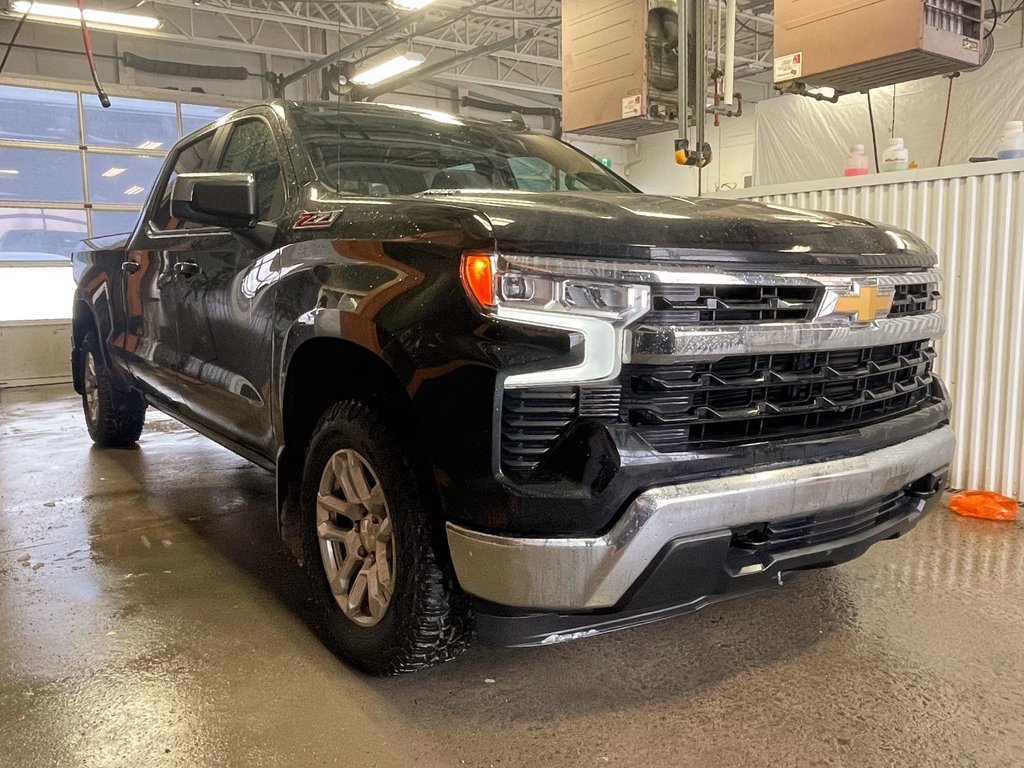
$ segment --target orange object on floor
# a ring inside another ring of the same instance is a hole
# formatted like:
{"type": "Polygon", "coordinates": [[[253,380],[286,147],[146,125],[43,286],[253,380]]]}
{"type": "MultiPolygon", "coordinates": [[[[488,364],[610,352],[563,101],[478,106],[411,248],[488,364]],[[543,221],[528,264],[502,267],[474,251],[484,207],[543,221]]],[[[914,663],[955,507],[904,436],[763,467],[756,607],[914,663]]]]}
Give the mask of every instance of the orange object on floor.
{"type": "Polygon", "coordinates": [[[1005,521],[1012,521],[1016,519],[1020,510],[1020,505],[1016,500],[988,491],[962,491],[952,495],[949,502],[951,509],[959,515],[985,519],[1005,521]]]}

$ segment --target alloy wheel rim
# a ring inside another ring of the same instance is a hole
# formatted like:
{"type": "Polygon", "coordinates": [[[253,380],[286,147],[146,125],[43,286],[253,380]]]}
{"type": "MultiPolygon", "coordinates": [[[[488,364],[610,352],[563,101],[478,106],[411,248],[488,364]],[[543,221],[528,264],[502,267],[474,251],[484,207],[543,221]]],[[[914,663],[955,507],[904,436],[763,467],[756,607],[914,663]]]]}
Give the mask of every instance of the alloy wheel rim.
{"type": "Polygon", "coordinates": [[[383,490],[377,475],[367,460],[354,449],[342,449],[333,454],[323,471],[317,497],[316,510],[316,528],[324,570],[334,598],[342,612],[349,620],[362,627],[374,626],[384,617],[393,595],[396,577],[394,530],[383,490]]]}
{"type": "Polygon", "coordinates": [[[98,417],[99,407],[98,380],[95,359],[90,351],[86,356],[85,375],[84,385],[87,415],[91,424],[96,424],[98,417]]]}

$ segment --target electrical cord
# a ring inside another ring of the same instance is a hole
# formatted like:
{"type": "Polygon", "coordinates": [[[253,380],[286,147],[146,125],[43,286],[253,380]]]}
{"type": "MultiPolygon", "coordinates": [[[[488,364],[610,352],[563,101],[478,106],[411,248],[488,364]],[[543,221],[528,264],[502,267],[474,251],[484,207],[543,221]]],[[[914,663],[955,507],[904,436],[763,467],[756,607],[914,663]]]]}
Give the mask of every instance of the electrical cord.
{"type": "Polygon", "coordinates": [[[890,138],[895,136],[897,94],[897,86],[895,83],[892,87],[892,116],[890,138]]]}
{"type": "Polygon", "coordinates": [[[985,37],[982,39],[986,40],[995,34],[995,28],[999,26],[999,9],[994,0],[989,0],[992,5],[992,26],[985,30],[985,37]]]}
{"type": "Polygon", "coordinates": [[[19,20],[14,30],[11,38],[8,44],[2,60],[0,60],[0,73],[1,75],[15,46],[15,42],[31,10],[31,6],[27,9],[19,20]]]}
{"type": "Polygon", "coordinates": [[[943,158],[948,126],[951,104],[953,85],[954,81],[959,74],[948,76],[949,82],[942,133],[941,138],[937,166],[941,166],[943,158]]]}
{"type": "Polygon", "coordinates": [[[997,6],[995,0],[990,0],[993,12],[992,15],[993,22],[991,27],[986,32],[983,39],[988,40],[994,33],[1000,21],[1000,17],[1005,17],[1002,22],[1005,24],[1012,20],[1013,16],[1024,9],[1024,0],[1019,3],[1013,8],[1000,11],[997,6]]]}
{"type": "Polygon", "coordinates": [[[872,105],[870,89],[866,94],[869,113],[874,161],[876,174],[880,172],[877,135],[875,121],[872,105]]]}
{"type": "Polygon", "coordinates": [[[994,34],[995,30],[998,25],[1000,12],[996,4],[996,0],[990,0],[992,11],[992,26],[985,32],[983,40],[987,40],[994,34]]]}

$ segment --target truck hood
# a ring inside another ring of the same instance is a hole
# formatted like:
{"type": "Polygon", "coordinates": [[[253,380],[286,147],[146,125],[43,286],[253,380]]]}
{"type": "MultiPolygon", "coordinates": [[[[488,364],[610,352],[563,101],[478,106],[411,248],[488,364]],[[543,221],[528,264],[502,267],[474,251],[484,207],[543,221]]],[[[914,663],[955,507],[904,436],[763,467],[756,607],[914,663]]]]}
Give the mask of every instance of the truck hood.
{"type": "Polygon", "coordinates": [[[799,210],[744,201],[635,194],[545,193],[472,190],[428,193],[422,196],[473,209],[490,221],[499,250],[506,253],[554,255],[693,263],[727,262],[781,266],[843,266],[873,268],[916,268],[933,266],[937,258],[927,245],[904,230],[843,215],[799,210]]]}

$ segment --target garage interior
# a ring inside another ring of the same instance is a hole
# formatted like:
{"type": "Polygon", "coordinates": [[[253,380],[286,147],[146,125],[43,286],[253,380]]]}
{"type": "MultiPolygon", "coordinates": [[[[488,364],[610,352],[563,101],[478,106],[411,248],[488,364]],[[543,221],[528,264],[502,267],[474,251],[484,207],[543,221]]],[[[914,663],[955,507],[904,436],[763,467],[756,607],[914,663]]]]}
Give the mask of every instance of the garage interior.
{"type": "Polygon", "coordinates": [[[836,3],[793,0],[383,0],[360,2],[282,2],[278,0],[149,0],[136,4],[88,1],[85,16],[101,98],[84,53],[80,11],[68,0],[47,4],[0,0],[0,648],[0,766],[561,766],[650,764],[840,766],[1018,766],[1024,763],[1024,532],[1016,515],[1024,488],[1024,128],[1024,3],[1019,0],[884,0],[836,3]],[[934,247],[944,278],[941,307],[949,327],[936,345],[935,371],[949,389],[956,447],[943,500],[913,531],[846,564],[779,576],[780,588],[717,603],[689,615],[567,643],[520,649],[474,645],[458,660],[409,675],[375,679],[348,666],[325,646],[304,576],[278,531],[275,476],[151,407],[137,447],[105,450],[92,445],[71,374],[73,279],[69,256],[78,241],[132,231],[166,154],[181,138],[240,107],[275,98],[343,105],[368,93],[379,103],[515,124],[565,140],[646,194],[706,198],[843,214],[896,226],[934,247]],[[1004,505],[1003,521],[955,514],[948,501],[961,491],[986,491],[1004,505]],[[408,66],[365,92],[358,75],[397,56],[408,66]]]}

